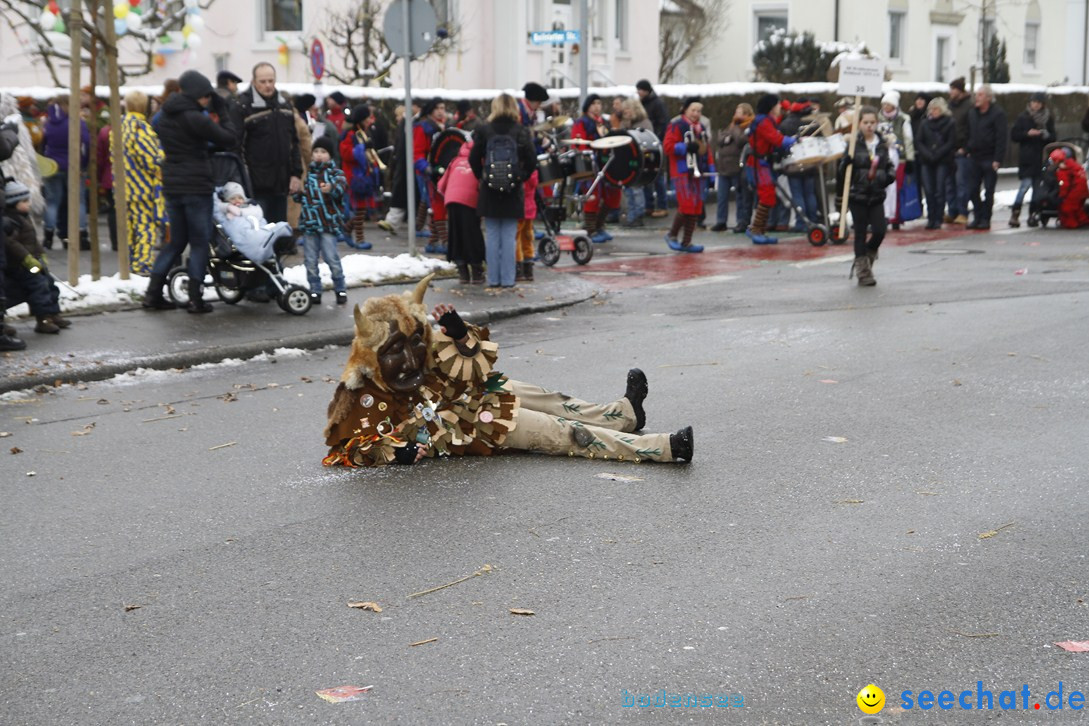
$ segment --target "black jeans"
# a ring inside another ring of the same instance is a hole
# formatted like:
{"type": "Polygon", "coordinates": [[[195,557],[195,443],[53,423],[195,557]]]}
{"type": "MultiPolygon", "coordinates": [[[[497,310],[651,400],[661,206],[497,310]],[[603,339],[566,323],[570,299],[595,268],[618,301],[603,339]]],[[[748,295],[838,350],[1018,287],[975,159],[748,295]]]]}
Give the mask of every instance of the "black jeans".
{"type": "Polygon", "coordinates": [[[990,224],[993,206],[994,193],[997,179],[997,173],[990,160],[979,160],[969,157],[967,173],[970,196],[974,212],[974,221],[978,224],[990,224]],[[981,202],[980,193],[980,183],[984,186],[985,197],[981,202]]]}
{"type": "Polygon", "coordinates": [[[862,256],[879,248],[886,234],[887,224],[884,214],[884,206],[883,201],[869,203],[850,200],[849,207],[853,218],[855,233],[854,247],[856,257],[862,256]],[[867,241],[867,232],[869,232],[869,240],[867,241]]]}
{"type": "Polygon", "coordinates": [[[166,210],[170,220],[171,241],[159,252],[153,265],[152,274],[164,278],[183,251],[189,246],[188,270],[191,282],[203,284],[209,257],[213,228],[212,210],[213,202],[211,194],[185,194],[177,195],[165,194],[166,210]]]}
{"type": "Polygon", "coordinates": [[[926,194],[928,222],[932,225],[940,225],[943,220],[943,214],[946,200],[945,196],[947,180],[951,171],[951,167],[943,162],[938,164],[920,164],[926,194]]]}

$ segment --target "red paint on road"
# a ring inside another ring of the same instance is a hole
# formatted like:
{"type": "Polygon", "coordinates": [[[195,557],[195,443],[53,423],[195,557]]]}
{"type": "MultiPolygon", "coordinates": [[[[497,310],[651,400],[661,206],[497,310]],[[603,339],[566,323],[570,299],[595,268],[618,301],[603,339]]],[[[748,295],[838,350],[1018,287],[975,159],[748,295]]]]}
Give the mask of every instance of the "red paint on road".
{"type": "MultiPolygon", "coordinates": [[[[699,254],[675,253],[635,259],[599,257],[585,267],[573,265],[553,268],[554,270],[598,279],[603,286],[613,289],[638,288],[692,279],[733,273],[775,262],[791,263],[853,253],[853,243],[813,247],[803,237],[782,239],[778,245],[757,245],[711,249],[699,254]],[[594,273],[605,273],[599,277],[594,273]]],[[[920,227],[889,232],[883,244],[897,247],[945,240],[976,234],[972,230],[956,229],[927,230],[920,227]]]]}

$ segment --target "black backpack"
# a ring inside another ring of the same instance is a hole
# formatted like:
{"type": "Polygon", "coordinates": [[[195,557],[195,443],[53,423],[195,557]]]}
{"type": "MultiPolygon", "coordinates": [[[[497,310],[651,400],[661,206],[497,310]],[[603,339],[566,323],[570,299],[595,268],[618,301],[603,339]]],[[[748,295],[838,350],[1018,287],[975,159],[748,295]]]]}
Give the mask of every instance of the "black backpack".
{"type": "Polygon", "coordinates": [[[517,143],[513,137],[505,134],[497,134],[488,140],[483,171],[485,185],[491,190],[501,193],[513,193],[521,182],[519,168],[517,143]]]}

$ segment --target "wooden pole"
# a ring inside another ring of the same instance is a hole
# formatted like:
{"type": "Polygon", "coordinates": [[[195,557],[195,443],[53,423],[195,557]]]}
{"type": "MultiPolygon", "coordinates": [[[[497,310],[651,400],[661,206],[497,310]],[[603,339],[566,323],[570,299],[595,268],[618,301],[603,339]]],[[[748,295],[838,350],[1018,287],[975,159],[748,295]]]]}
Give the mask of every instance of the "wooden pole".
{"type": "MultiPolygon", "coordinates": [[[[113,183],[118,249],[118,266],[120,279],[127,280],[130,274],[126,176],[124,164],[121,106],[119,89],[118,48],[115,29],[107,11],[105,26],[107,45],[105,49],[108,66],[108,81],[110,89],[110,137],[112,157],[113,183]]],[[[104,10],[108,11],[110,7],[109,0],[102,0],[104,10]]]]}
{"type": "Polygon", "coordinates": [[[842,241],[846,241],[846,223],[849,197],[849,193],[853,170],[853,161],[857,142],[858,128],[861,112],[861,96],[855,96],[854,110],[848,147],[848,154],[842,194],[838,238],[842,241]]]}
{"type": "Polygon", "coordinates": [[[81,156],[81,144],[79,104],[80,94],[80,68],[82,49],[82,13],[80,0],[72,0],[69,16],[70,48],[70,89],[68,115],[68,187],[67,191],[68,205],[68,260],[69,284],[74,286],[78,283],[79,269],[79,217],[81,186],[80,164],[81,156]]]}
{"type": "MultiPolygon", "coordinates": [[[[99,206],[98,165],[106,160],[98,160],[98,120],[95,106],[97,85],[98,45],[95,31],[88,34],[90,42],[90,71],[91,103],[87,123],[90,138],[88,171],[89,181],[87,215],[91,257],[91,272],[92,280],[99,279],[101,270],[98,237],[98,214],[99,206]]],[[[88,10],[92,27],[97,29],[99,25],[99,13],[98,0],[90,0],[88,10]]],[[[112,11],[105,16],[112,21],[112,11]]]]}

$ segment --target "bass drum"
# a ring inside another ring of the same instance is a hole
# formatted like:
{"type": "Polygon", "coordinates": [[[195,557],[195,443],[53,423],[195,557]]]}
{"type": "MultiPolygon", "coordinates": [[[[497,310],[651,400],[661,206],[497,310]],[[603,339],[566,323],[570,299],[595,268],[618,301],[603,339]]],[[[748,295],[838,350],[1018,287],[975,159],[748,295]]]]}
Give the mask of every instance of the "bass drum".
{"type": "Polygon", "coordinates": [[[462,145],[471,139],[470,134],[460,129],[448,127],[434,136],[428,158],[430,169],[431,179],[437,184],[445,172],[447,168],[457,157],[462,145]]]}
{"type": "Polygon", "coordinates": [[[628,136],[631,140],[629,144],[612,149],[604,170],[605,180],[616,186],[641,187],[653,183],[661,168],[663,155],[661,142],[652,131],[644,129],[630,129],[610,132],[609,136],[628,136]]]}

